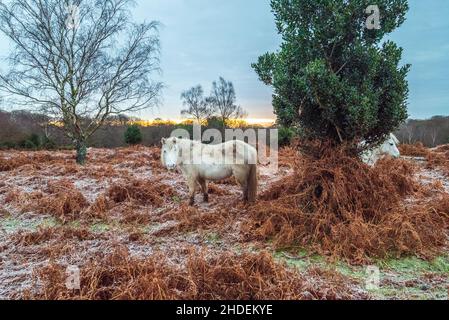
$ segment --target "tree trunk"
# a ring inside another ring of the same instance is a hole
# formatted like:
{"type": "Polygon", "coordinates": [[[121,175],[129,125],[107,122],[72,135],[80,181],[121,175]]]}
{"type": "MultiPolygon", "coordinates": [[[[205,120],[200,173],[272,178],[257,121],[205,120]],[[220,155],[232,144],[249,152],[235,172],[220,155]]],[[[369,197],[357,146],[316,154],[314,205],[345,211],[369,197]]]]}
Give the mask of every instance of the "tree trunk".
{"type": "Polygon", "coordinates": [[[85,141],[83,140],[79,140],[75,142],[76,154],[76,163],[80,165],[84,165],[87,158],[87,145],[85,141]]]}
{"type": "Polygon", "coordinates": [[[222,141],[223,143],[226,142],[226,119],[224,118],[222,118],[222,129],[221,127],[222,141]]]}

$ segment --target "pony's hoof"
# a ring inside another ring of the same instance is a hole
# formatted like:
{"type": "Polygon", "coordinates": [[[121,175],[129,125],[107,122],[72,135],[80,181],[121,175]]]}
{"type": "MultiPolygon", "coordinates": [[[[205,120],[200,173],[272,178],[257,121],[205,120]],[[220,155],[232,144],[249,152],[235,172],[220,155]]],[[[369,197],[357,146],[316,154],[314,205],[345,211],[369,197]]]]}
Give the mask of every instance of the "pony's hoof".
{"type": "Polygon", "coordinates": [[[195,200],[194,199],[190,199],[189,204],[189,206],[194,206],[195,204],[195,200]]]}
{"type": "Polygon", "coordinates": [[[205,194],[203,198],[204,202],[208,203],[209,201],[209,195],[205,194]]]}

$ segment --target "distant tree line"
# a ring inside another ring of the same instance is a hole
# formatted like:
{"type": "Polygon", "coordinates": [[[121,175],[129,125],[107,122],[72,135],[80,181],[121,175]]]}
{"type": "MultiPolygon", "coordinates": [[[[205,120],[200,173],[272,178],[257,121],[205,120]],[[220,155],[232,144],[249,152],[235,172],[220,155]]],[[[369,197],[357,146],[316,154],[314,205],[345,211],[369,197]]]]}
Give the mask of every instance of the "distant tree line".
{"type": "Polygon", "coordinates": [[[402,143],[413,144],[419,142],[423,143],[426,147],[434,147],[440,145],[449,143],[449,116],[435,116],[430,119],[424,120],[408,120],[396,133],[397,137],[402,143]]]}
{"type": "Polygon", "coordinates": [[[50,124],[50,118],[42,114],[37,114],[22,110],[7,112],[0,110],[0,147],[7,148],[24,148],[31,149],[38,148],[42,146],[49,147],[53,144],[49,138],[49,137],[54,135],[53,132],[57,128],[50,124]]]}
{"type": "MultiPolygon", "coordinates": [[[[24,149],[41,149],[66,148],[71,149],[76,148],[72,140],[66,136],[61,124],[54,122],[47,116],[22,110],[9,112],[0,110],[0,149],[7,149],[11,148],[24,149]]],[[[158,145],[163,137],[168,137],[176,129],[185,129],[193,135],[193,129],[192,124],[186,123],[178,124],[167,122],[160,119],[150,126],[141,126],[135,124],[143,121],[138,118],[121,115],[108,117],[104,123],[87,141],[87,146],[109,148],[122,147],[138,143],[149,146],[154,145],[158,145]]],[[[220,118],[212,116],[202,130],[206,130],[211,128],[222,129],[222,124],[220,118]]],[[[243,130],[250,127],[242,122],[240,126],[243,130]]],[[[258,126],[250,126],[253,128],[258,126]]]]}

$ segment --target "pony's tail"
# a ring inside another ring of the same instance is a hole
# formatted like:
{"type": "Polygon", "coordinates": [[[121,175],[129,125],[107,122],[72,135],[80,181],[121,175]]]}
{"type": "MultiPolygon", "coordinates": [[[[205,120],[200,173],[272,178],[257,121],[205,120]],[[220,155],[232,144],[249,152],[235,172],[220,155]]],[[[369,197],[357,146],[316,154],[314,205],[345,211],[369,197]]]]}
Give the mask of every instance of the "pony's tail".
{"type": "Polygon", "coordinates": [[[258,185],[257,172],[257,165],[255,164],[249,164],[250,168],[248,178],[247,189],[248,187],[248,201],[251,202],[255,202],[257,197],[257,189],[258,185]]]}

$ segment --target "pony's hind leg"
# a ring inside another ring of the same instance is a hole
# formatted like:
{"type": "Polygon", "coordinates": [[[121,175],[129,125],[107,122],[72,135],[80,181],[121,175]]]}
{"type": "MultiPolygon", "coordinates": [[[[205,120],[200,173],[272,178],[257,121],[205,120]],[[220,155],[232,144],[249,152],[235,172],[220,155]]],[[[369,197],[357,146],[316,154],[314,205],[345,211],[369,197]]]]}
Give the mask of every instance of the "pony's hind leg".
{"type": "Polygon", "coordinates": [[[209,198],[207,182],[205,179],[200,179],[199,182],[203,195],[204,202],[209,202],[209,198]]]}
{"type": "Polygon", "coordinates": [[[246,204],[247,203],[249,199],[248,186],[248,175],[246,167],[242,166],[233,169],[233,171],[234,175],[238,183],[241,187],[243,195],[243,200],[246,204]]]}

